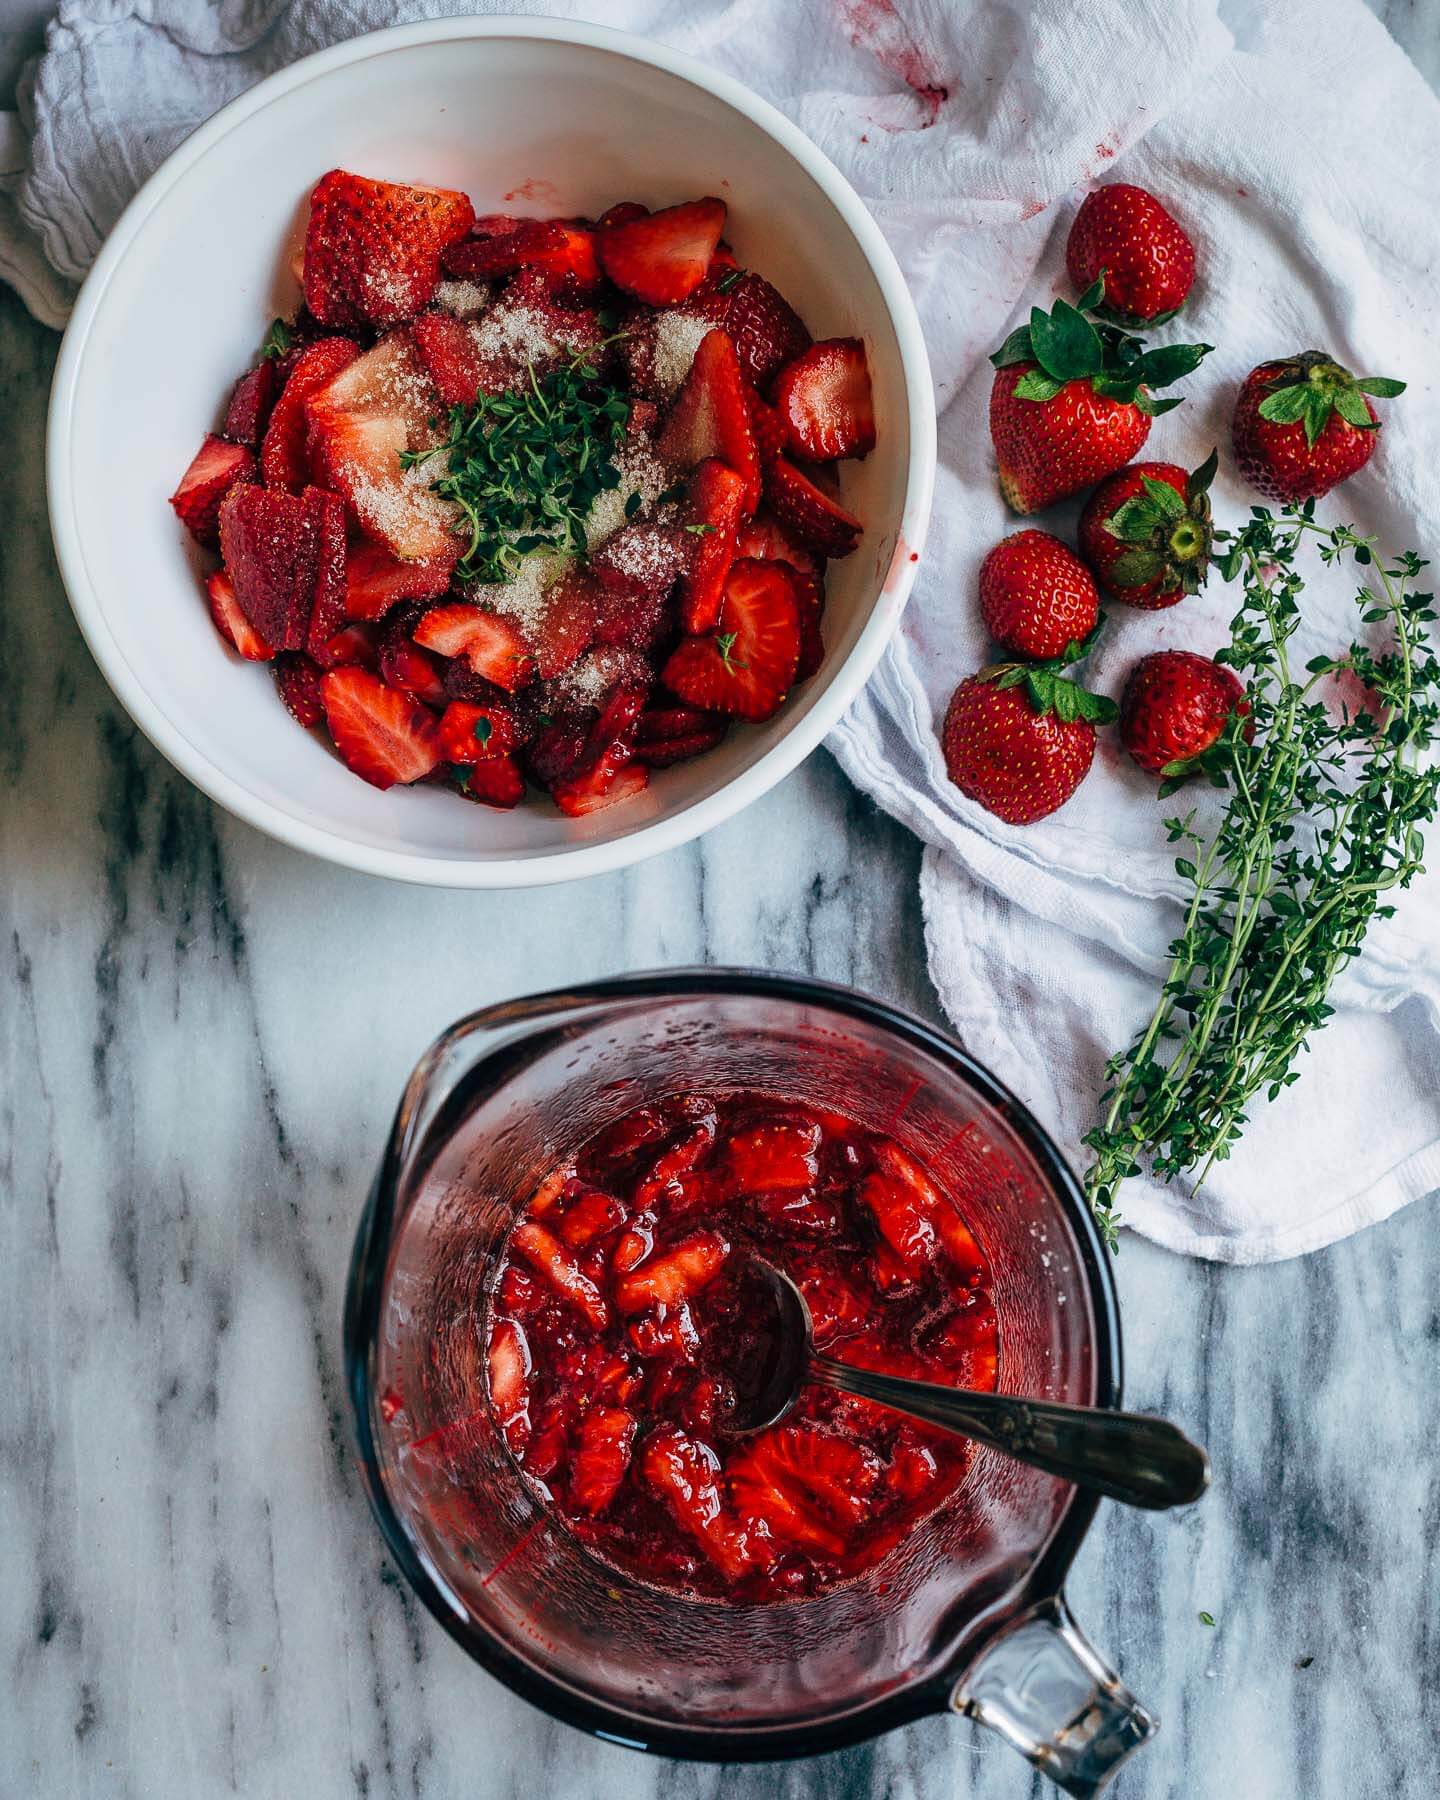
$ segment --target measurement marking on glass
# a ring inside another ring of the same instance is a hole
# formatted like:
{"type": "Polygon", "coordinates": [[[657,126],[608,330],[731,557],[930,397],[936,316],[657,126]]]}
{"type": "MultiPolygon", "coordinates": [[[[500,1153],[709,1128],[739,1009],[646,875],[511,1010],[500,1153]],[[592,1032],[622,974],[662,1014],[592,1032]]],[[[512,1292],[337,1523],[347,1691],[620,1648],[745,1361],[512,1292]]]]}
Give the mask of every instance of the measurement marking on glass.
{"type": "Polygon", "coordinates": [[[520,1554],[536,1534],[547,1526],[549,1522],[545,1517],[536,1521],[482,1579],[481,1587],[488,1587],[520,1554]]]}

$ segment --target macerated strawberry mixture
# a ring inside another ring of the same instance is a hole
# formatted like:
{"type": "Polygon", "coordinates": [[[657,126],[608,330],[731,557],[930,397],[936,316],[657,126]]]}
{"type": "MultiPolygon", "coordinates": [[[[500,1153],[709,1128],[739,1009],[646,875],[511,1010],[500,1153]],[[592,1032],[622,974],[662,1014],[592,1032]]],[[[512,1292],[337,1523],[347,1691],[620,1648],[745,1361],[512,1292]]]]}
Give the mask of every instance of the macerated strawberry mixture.
{"type": "Polygon", "coordinates": [[[600,1555],[656,1584],[750,1604],[809,1594],[871,1566],[956,1486],[968,1460],[966,1441],[812,1383],[782,1422],[751,1436],[726,1432],[739,1396],[761,1364],[776,1316],[744,1252],[754,1250],[797,1280],[812,1311],[817,1348],[846,1362],[952,1386],[995,1388],[999,1346],[987,1266],[953,1201],[899,1145],[840,1116],[745,1092],[731,1096],[682,1095],[628,1112],[543,1183],[507,1240],[489,1320],[490,1394],[512,1455],[577,1536],[600,1555]]]}
{"type": "Polygon", "coordinates": [[[170,502],[195,538],[222,558],[206,585],[215,625],[242,658],[271,662],[282,701],[303,726],[324,725],[346,766],[378,787],[436,779],[489,806],[514,807],[532,782],[579,816],[643,790],[652,771],[717,746],[734,720],[761,722],[821,665],[825,562],[853,551],[863,527],[841,502],[833,464],[871,450],[876,432],[864,348],[854,337],[819,342],[768,280],[740,267],[723,239],[726,203],[710,197],[658,210],[621,202],[594,221],[478,217],[463,193],[380,182],[334,170],[314,188],[303,256],[304,305],[293,322],[275,321],[258,364],[238,381],[219,432],[207,437],[170,502]]]}

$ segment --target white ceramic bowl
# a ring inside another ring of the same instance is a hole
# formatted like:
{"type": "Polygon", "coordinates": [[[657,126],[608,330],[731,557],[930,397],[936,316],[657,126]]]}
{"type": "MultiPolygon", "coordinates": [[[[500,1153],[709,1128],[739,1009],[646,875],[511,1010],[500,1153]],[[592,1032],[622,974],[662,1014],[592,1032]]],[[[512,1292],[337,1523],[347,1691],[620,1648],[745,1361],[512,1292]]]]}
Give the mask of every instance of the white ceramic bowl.
{"type": "Polygon", "coordinates": [[[632,36],[566,22],[450,18],[374,33],[313,56],[257,85],[195,132],[149,181],[119,221],[83,288],[62,347],[51,401],[47,457],[51,521],[61,570],[83,634],[117,696],[155,745],[207,794],[249,823],[298,848],[371,873],[454,887],[526,886],[610,870],[690,839],[756,799],[818,745],[864,684],[898,622],[927,526],[936,454],[929,366],[917,317],[893,255],[853,190],[822,154],[767,102],[689,58],[632,36]],[[863,336],[876,398],[878,446],[864,462],[844,465],[844,499],[867,526],[859,551],[830,567],[824,667],[764,726],[738,728],[709,756],[657,773],[645,795],[575,822],[539,797],[508,814],[466,804],[438,788],[372,790],[283,713],[267,668],[244,664],[222,644],[206,612],[194,553],[165,501],[274,314],[297,302],[287,262],[310,187],[330,167],[466,190],[478,209],[592,215],[614,200],[636,198],[656,207],[713,191],[731,205],[727,234],[741,260],[775,281],[818,336],[863,336]]]}

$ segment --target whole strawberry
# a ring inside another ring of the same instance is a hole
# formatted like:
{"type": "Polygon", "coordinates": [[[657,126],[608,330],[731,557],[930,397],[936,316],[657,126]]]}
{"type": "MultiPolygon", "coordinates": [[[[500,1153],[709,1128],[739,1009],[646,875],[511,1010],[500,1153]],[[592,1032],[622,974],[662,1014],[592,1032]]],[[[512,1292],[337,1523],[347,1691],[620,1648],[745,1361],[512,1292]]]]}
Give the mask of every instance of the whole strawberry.
{"type": "MultiPolygon", "coordinates": [[[[1150,391],[1194,370],[1211,345],[1170,345],[1151,350],[1113,325],[1092,323],[1082,311],[1059,299],[1049,315],[1033,308],[1029,324],[1016,329],[991,359],[997,370],[990,398],[990,422],[1002,494],[1014,512],[1027,514],[1099,481],[1131,460],[1145,443],[1152,417],[1179,404],[1178,398],[1155,400],[1150,391]]],[[[1082,297],[1081,308],[1097,306],[1104,292],[1099,281],[1082,297]]]]}
{"type": "Polygon", "coordinates": [[[1195,253],[1192,241],[1164,205],[1151,193],[1134,185],[1113,184],[1091,193],[1083,201],[1072,224],[1066,247],[1067,270],[1078,292],[1083,292],[1104,274],[1106,310],[1124,322],[1155,324],[1168,319],[1186,301],[1195,277],[1195,253]]]}
{"type": "Polygon", "coordinates": [[[1120,704],[1119,734],[1124,747],[1140,768],[1173,780],[1183,778],[1220,737],[1232,715],[1244,719],[1251,711],[1242,684],[1234,672],[1197,653],[1168,649],[1142,658],[1129,675],[1120,704]]]}
{"type": "Polygon", "coordinates": [[[1094,491],[1081,513],[1077,535],[1081,553],[1108,596],[1129,605],[1150,610],[1170,607],[1202,586],[1208,569],[1212,535],[1208,489],[1217,469],[1215,452],[1190,474],[1175,464],[1137,462],[1112,475],[1094,491]]]}
{"type": "Polygon", "coordinates": [[[1234,449],[1241,473],[1260,493],[1279,503],[1321,496],[1365,465],[1374,453],[1380,422],[1366,395],[1390,398],[1404,392],[1405,382],[1387,378],[1354,376],[1325,352],[1312,350],[1257,366],[1244,380],[1237,400],[1232,427],[1234,449]]]}
{"type": "Polygon", "coordinates": [[[979,595],[983,618],[990,635],[1012,655],[1037,660],[1059,658],[1074,646],[1070,660],[1098,622],[1098,596],[1093,578],[1078,557],[1056,537],[1034,528],[1004,538],[988,552],[979,571],[979,595]]]}
{"type": "Polygon", "coordinates": [[[962,680],[951,698],[942,727],[941,742],[949,777],[962,792],[1003,821],[1018,825],[1033,823],[1055,811],[1068,800],[1090,769],[1095,749],[1096,726],[1116,716],[1114,702],[1090,693],[1053,671],[1016,665],[999,665],[962,680]]]}

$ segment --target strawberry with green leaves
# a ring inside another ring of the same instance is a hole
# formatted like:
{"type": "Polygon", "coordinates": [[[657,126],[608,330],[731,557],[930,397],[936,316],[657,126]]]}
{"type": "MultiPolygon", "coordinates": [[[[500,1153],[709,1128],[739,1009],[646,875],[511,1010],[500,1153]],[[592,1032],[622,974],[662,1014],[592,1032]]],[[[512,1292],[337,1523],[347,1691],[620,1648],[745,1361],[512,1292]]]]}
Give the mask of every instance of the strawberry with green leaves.
{"type": "Polygon", "coordinates": [[[950,780],[968,797],[1008,824],[1025,825],[1050,815],[1069,799],[1089,771],[1094,755],[1097,725],[1115,719],[1115,702],[1092,693],[1060,674],[1054,665],[1003,664],[984,669],[960,683],[950,701],[942,728],[942,748],[950,780]]]}
{"type": "Polygon", "coordinates": [[[1245,738],[1254,737],[1253,723],[1245,723],[1251,710],[1242,682],[1232,670],[1198,653],[1168,649],[1143,657],[1128,677],[1120,705],[1119,733],[1123,746],[1141,769],[1164,776],[1167,790],[1204,765],[1205,754],[1218,742],[1233,718],[1239,721],[1245,738]]]}
{"type": "Polygon", "coordinates": [[[1013,656],[1041,660],[1063,657],[1069,662],[1082,654],[1078,646],[1097,626],[1099,614],[1095,583],[1085,565],[1065,544],[1050,534],[1030,528],[1004,538],[987,553],[979,572],[979,593],[982,616],[990,635],[1013,656]]]}
{"type": "Polygon", "coordinates": [[[996,452],[1001,490],[1008,505],[1019,514],[1029,514],[1096,482],[1128,463],[1144,445],[1153,418],[1181,403],[1178,397],[1154,398],[1154,391],[1195,370],[1212,345],[1169,345],[1147,350],[1141,341],[1112,324],[1091,322],[1084,314],[1102,303],[1104,280],[1097,280],[1074,308],[1061,298],[1048,314],[1034,307],[1029,323],[1014,330],[991,359],[996,369],[990,400],[990,429],[996,452]]]}
{"type": "Polygon", "coordinates": [[[1281,503],[1320,497],[1370,461],[1381,423],[1367,395],[1390,399],[1405,391],[1405,382],[1383,377],[1357,377],[1325,352],[1312,350],[1257,366],[1242,383],[1232,423],[1234,449],[1241,473],[1263,496],[1281,503]]]}
{"type": "Polygon", "coordinates": [[[1125,604],[1150,611],[1170,607],[1201,587],[1208,571],[1212,539],[1209,489],[1218,465],[1214,451],[1197,470],[1188,473],[1177,465],[1153,462],[1132,464],[1112,475],[1094,491],[1081,513],[1077,536],[1082,555],[1108,596],[1125,604]]]}
{"type": "Polygon", "coordinates": [[[1170,318],[1186,299],[1194,282],[1196,258],[1193,243],[1174,217],[1155,195],[1132,184],[1112,183],[1089,194],[1082,203],[1071,226],[1066,248],[1067,271],[1079,292],[1104,275],[1106,313],[1121,323],[1158,324],[1170,318]]]}

